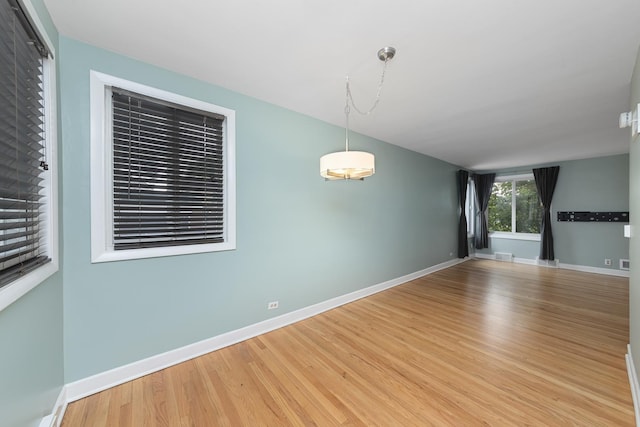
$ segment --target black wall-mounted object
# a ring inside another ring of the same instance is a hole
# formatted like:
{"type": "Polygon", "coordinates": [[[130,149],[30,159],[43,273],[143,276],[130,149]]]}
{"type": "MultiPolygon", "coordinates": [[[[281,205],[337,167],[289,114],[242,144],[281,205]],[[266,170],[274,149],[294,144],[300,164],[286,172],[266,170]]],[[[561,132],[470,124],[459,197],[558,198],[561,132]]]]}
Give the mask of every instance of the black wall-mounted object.
{"type": "Polygon", "coordinates": [[[629,212],[597,212],[575,211],[565,211],[561,212],[557,212],[557,221],[580,222],[629,222],[629,212]]]}

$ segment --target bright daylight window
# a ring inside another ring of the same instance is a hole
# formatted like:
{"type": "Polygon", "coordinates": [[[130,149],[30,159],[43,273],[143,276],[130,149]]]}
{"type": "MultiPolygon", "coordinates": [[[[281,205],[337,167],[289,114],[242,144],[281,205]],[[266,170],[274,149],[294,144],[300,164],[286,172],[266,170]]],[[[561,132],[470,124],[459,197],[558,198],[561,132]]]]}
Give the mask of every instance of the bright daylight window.
{"type": "Polygon", "coordinates": [[[520,233],[527,234],[539,234],[542,215],[542,208],[537,193],[535,181],[532,175],[526,175],[515,177],[497,177],[493,187],[488,207],[489,231],[494,232],[520,233]]]}
{"type": "MultiPolygon", "coordinates": [[[[94,262],[233,249],[235,245],[235,234],[232,229],[234,212],[232,176],[233,111],[212,105],[123,81],[111,83],[102,81],[97,83],[97,90],[104,94],[105,137],[94,143],[95,152],[107,160],[102,175],[105,188],[92,188],[94,199],[102,198],[104,205],[92,204],[92,225],[95,234],[105,236],[103,242],[92,241],[94,262]],[[104,217],[94,217],[99,213],[104,213],[104,217]]],[[[93,73],[92,78],[99,81],[101,76],[109,80],[108,76],[93,73]]],[[[95,164],[92,173],[99,172],[100,167],[95,164]]],[[[94,175],[99,182],[100,176],[94,175]]]]}
{"type": "Polygon", "coordinates": [[[36,285],[57,269],[55,258],[55,205],[53,144],[53,118],[51,110],[52,98],[49,51],[29,17],[26,7],[14,0],[1,0],[0,5],[0,218],[0,289],[10,283],[16,287],[11,290],[12,300],[1,299],[0,306],[5,306],[36,285]]]}
{"type": "Polygon", "coordinates": [[[474,234],[475,230],[476,209],[474,184],[472,179],[468,179],[467,192],[465,206],[465,210],[467,222],[467,232],[470,236],[474,234]]]}

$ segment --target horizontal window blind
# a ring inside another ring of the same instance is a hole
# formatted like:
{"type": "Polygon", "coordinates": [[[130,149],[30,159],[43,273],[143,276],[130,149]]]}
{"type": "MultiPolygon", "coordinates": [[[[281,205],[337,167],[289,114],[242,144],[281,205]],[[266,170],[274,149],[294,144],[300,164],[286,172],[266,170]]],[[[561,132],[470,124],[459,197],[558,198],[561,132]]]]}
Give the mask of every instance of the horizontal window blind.
{"type": "Polygon", "coordinates": [[[44,157],[44,106],[42,77],[43,73],[43,58],[47,53],[17,2],[10,0],[0,0],[0,198],[0,288],[50,260],[46,245],[44,211],[46,201],[42,195],[44,191],[44,172],[41,167],[46,165],[44,157]]]}
{"type": "Polygon", "coordinates": [[[224,159],[223,132],[224,116],[203,112],[130,92],[114,87],[112,91],[113,139],[113,250],[134,249],[224,242],[225,213],[224,198],[224,159]]]}

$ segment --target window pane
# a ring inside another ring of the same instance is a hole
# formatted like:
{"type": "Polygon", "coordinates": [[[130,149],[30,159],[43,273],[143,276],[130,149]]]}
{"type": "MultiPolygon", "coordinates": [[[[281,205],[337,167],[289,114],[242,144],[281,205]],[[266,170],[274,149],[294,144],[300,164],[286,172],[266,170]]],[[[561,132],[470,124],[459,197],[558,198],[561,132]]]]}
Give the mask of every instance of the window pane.
{"type": "Polygon", "coordinates": [[[512,181],[506,182],[498,182],[494,184],[488,207],[488,213],[489,231],[498,231],[511,232],[512,192],[512,181]]]}
{"type": "Polygon", "coordinates": [[[524,181],[516,181],[516,232],[523,233],[540,233],[540,229],[542,210],[538,197],[534,179],[524,181]]]}

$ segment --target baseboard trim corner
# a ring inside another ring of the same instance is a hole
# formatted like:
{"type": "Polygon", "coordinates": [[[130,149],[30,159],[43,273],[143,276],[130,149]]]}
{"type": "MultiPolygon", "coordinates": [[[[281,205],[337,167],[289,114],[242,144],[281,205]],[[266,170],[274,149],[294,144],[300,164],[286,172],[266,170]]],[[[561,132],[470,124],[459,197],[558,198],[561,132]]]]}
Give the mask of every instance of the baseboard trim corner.
{"type": "Polygon", "coordinates": [[[453,259],[416,272],[412,273],[347,294],[340,296],[285,314],[232,331],[134,362],[69,383],[65,386],[66,402],[72,402],[96,393],[208,353],[246,340],[271,331],[297,322],[329,310],[416,279],[467,261],[469,257],[462,259],[453,259]]]}
{"type": "Polygon", "coordinates": [[[44,417],[39,424],[39,427],[50,427],[54,426],[52,424],[53,415],[49,415],[45,417],[44,417]]]}
{"type": "Polygon", "coordinates": [[[68,404],[67,394],[67,390],[66,386],[63,386],[59,394],[55,404],[53,408],[52,413],[43,418],[39,424],[39,427],[60,427],[68,404]]]}
{"type": "Polygon", "coordinates": [[[636,426],[640,426],[640,387],[637,375],[633,361],[630,343],[627,346],[627,353],[625,357],[632,396],[634,407],[636,426]]]}

